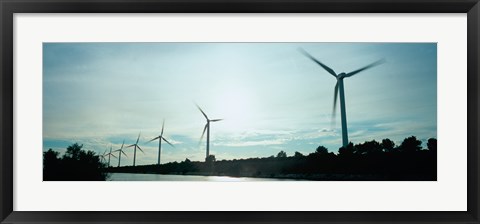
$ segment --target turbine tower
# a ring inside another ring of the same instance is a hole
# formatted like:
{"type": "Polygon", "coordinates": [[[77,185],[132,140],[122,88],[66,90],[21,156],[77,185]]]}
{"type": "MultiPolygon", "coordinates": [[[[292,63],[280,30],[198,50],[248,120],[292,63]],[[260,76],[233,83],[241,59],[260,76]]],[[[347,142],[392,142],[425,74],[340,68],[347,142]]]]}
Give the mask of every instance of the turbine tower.
{"type": "Polygon", "coordinates": [[[142,149],[138,146],[139,136],[140,138],[140,133],[139,133],[136,143],[128,146],[125,148],[134,147],[134,155],[133,162],[133,166],[135,166],[136,155],[136,151],[137,147],[142,153],[144,153],[142,149]]]}
{"type": "Polygon", "coordinates": [[[324,64],[302,49],[300,49],[301,52],[320,66],[329,73],[336,78],[337,82],[334,89],[334,100],[333,105],[332,120],[336,119],[335,118],[336,110],[337,96],[340,92],[340,104],[341,114],[342,134],[342,138],[343,146],[345,147],[349,144],[348,137],[347,125],[346,112],[345,99],[344,88],[344,84],[343,80],[365,70],[384,63],[386,59],[381,59],[361,68],[348,73],[344,73],[336,74],[334,70],[324,64]]]}
{"type": "Polygon", "coordinates": [[[174,147],[173,144],[172,144],[167,140],[163,137],[164,129],[165,120],[163,120],[161,132],[162,133],[158,136],[147,142],[151,142],[157,139],[159,139],[159,147],[158,156],[158,160],[157,164],[160,165],[161,151],[161,146],[162,140],[164,141],[173,147],[174,147]]]}
{"type": "Polygon", "coordinates": [[[114,151],[112,152],[117,152],[117,151],[119,152],[118,163],[118,167],[120,167],[121,158],[121,154],[123,154],[127,157],[128,157],[123,150],[124,143],[124,139],[121,147],[121,148],[114,151]]]}
{"type": "Polygon", "coordinates": [[[200,140],[201,141],[205,133],[206,130],[207,132],[206,149],[206,161],[209,156],[209,149],[210,131],[210,122],[217,122],[222,120],[224,119],[209,119],[205,112],[197,105],[196,105],[197,107],[204,116],[206,118],[207,122],[203,130],[200,140]]]}

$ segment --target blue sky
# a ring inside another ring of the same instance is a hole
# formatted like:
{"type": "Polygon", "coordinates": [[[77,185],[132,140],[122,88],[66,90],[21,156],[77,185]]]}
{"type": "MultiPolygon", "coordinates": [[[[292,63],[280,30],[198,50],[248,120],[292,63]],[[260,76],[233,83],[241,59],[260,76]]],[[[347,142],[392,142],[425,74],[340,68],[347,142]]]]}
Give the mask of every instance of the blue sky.
{"type": "MultiPolygon", "coordinates": [[[[205,158],[205,139],[198,144],[206,120],[196,107],[195,102],[212,118],[222,118],[226,120],[211,124],[210,153],[215,155],[217,160],[238,158],[267,157],[283,150],[290,156],[296,151],[306,154],[314,151],[318,145],[323,145],[333,152],[337,152],[341,144],[340,110],[337,109],[336,123],[332,127],[331,118],[335,78],[298,51],[300,47],[339,73],[352,71],[384,57],[387,62],[344,80],[349,140],[355,143],[376,139],[390,138],[398,144],[406,137],[414,135],[424,141],[437,135],[437,48],[435,43],[43,43],[43,150],[50,148],[61,151],[74,142],[82,143],[86,149],[102,153],[111,146],[117,150],[124,139],[127,144],[133,144],[141,131],[139,144],[146,153],[137,154],[136,164],[156,164],[159,142],[146,143],[160,133],[163,119],[165,123],[164,137],[176,146],[162,145],[162,163],[188,159],[200,161],[205,158]]],[[[131,165],[133,161],[133,149],[126,149],[128,158],[122,158],[122,165],[131,165]]]]}

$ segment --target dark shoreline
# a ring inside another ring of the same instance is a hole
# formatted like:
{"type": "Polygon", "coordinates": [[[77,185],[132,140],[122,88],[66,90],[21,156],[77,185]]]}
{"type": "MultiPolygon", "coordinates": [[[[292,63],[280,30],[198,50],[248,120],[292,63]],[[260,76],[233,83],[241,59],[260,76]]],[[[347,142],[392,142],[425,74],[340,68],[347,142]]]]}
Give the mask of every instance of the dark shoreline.
{"type": "Polygon", "coordinates": [[[420,150],[418,151],[376,152],[365,154],[344,152],[338,155],[331,153],[313,153],[305,156],[255,158],[200,162],[187,160],[180,162],[172,162],[159,165],[146,165],[115,167],[106,168],[103,172],[120,173],[139,173],[185,175],[219,176],[265,178],[314,180],[319,181],[437,181],[437,175],[436,150],[420,150]]]}
{"type": "Polygon", "coordinates": [[[50,150],[44,153],[44,180],[106,180],[106,173],[167,174],[174,175],[219,176],[255,178],[267,178],[324,181],[437,181],[437,160],[436,139],[429,139],[427,144],[428,149],[421,149],[421,142],[413,136],[404,140],[401,145],[395,148],[392,142],[385,138],[381,143],[372,140],[364,143],[354,145],[350,143],[347,147],[340,148],[337,155],[320,146],[312,153],[305,155],[297,152],[292,156],[288,156],[284,151],[280,151],[276,156],[226,160],[216,160],[214,155],[210,155],[203,162],[186,159],[180,162],[176,161],[162,164],[110,167],[91,151],[85,151],[81,150],[82,145],[75,144],[67,148],[67,154],[58,159],[58,152],[50,150]]]}

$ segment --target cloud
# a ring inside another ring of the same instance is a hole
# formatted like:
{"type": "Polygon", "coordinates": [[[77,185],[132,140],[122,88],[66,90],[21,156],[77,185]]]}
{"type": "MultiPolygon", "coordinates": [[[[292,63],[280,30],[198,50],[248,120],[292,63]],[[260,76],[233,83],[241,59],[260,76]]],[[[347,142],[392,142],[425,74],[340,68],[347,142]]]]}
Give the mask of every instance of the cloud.
{"type": "Polygon", "coordinates": [[[275,145],[279,145],[283,144],[288,140],[284,139],[276,139],[274,140],[269,140],[251,141],[241,141],[235,142],[223,143],[213,144],[216,145],[221,146],[236,147],[255,146],[260,146],[275,145]]]}

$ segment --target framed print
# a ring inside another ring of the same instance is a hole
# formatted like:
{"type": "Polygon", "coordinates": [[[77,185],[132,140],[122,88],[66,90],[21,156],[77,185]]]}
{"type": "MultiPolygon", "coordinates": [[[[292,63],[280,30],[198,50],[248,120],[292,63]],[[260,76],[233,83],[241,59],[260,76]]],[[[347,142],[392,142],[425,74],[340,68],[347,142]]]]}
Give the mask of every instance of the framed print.
{"type": "Polygon", "coordinates": [[[478,1],[367,1],[338,2],[318,1],[282,2],[248,1],[194,1],[176,2],[154,1],[139,2],[121,1],[72,2],[66,1],[2,1],[2,109],[1,174],[1,223],[85,222],[90,223],[172,223],[223,222],[250,223],[266,222],[305,223],[420,222],[478,223],[478,12],[478,1]]]}

